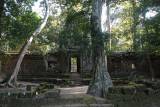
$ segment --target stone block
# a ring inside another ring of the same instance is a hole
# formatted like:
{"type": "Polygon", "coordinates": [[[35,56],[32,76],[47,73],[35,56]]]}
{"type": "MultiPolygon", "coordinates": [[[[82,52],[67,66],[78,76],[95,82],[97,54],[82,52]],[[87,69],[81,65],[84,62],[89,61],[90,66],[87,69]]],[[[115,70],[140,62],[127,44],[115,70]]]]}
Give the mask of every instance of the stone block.
{"type": "Polygon", "coordinates": [[[133,95],[127,94],[129,95],[123,95],[123,100],[126,101],[132,101],[134,97],[134,95],[133,95]]]}
{"type": "Polygon", "coordinates": [[[160,82],[152,82],[152,83],[151,87],[156,90],[159,89],[160,89],[160,82]]]}
{"type": "Polygon", "coordinates": [[[58,89],[54,89],[46,91],[44,96],[46,97],[44,98],[55,98],[60,96],[60,90],[58,89]]]}
{"type": "Polygon", "coordinates": [[[112,104],[90,104],[89,107],[114,107],[114,105],[112,104]]]}
{"type": "Polygon", "coordinates": [[[114,80],[112,81],[115,86],[117,86],[129,84],[129,81],[127,80],[114,80]]]}
{"type": "Polygon", "coordinates": [[[146,85],[142,84],[136,84],[135,87],[137,92],[143,92],[147,90],[147,89],[146,85]]]}
{"type": "Polygon", "coordinates": [[[111,100],[106,100],[107,103],[105,104],[113,104],[115,106],[113,107],[117,107],[117,101],[111,100]]]}
{"type": "Polygon", "coordinates": [[[123,89],[123,93],[126,94],[135,94],[136,92],[136,88],[133,86],[124,86],[123,89]]]}
{"type": "Polygon", "coordinates": [[[147,100],[148,97],[146,93],[140,92],[142,93],[136,93],[136,94],[133,99],[136,101],[147,100]]]}
{"type": "Polygon", "coordinates": [[[115,87],[109,87],[108,92],[112,94],[122,94],[122,90],[123,88],[119,86],[115,87]]]}
{"type": "Polygon", "coordinates": [[[46,87],[46,83],[47,85],[46,81],[45,83],[40,83],[39,86],[44,87],[46,87]]]}
{"type": "Polygon", "coordinates": [[[119,101],[123,101],[123,94],[107,94],[107,99],[112,100],[119,102],[119,101]]]}
{"type": "Polygon", "coordinates": [[[155,94],[155,90],[154,90],[151,88],[147,88],[147,93],[148,95],[152,95],[155,94]]]}

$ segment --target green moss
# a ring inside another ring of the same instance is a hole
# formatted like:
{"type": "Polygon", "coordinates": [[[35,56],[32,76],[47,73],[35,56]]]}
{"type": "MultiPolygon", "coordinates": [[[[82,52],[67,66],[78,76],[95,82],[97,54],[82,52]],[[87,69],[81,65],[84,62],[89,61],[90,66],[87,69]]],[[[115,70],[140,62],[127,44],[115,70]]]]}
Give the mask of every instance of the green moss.
{"type": "Polygon", "coordinates": [[[112,80],[112,81],[115,87],[116,86],[120,86],[129,84],[129,81],[127,80],[112,80]]]}
{"type": "Polygon", "coordinates": [[[115,107],[119,107],[117,105],[117,101],[111,100],[106,100],[107,104],[113,104],[114,106],[115,107]]]}
{"type": "Polygon", "coordinates": [[[147,90],[147,89],[146,85],[142,84],[137,84],[135,85],[134,85],[138,93],[139,92],[143,92],[147,90]]]}
{"type": "Polygon", "coordinates": [[[118,87],[109,87],[108,92],[112,94],[122,94],[122,89],[124,89],[120,86],[116,86],[118,87]]]}
{"type": "Polygon", "coordinates": [[[136,88],[134,86],[130,85],[126,86],[123,86],[123,93],[126,94],[135,94],[136,92],[136,88]]]}
{"type": "Polygon", "coordinates": [[[76,83],[73,81],[71,81],[71,84],[74,85],[76,83]]]}
{"type": "Polygon", "coordinates": [[[130,94],[126,95],[123,95],[123,100],[126,101],[132,101],[134,97],[134,95],[128,95],[130,94]]]}
{"type": "Polygon", "coordinates": [[[84,97],[83,100],[86,104],[92,104],[97,100],[93,99],[95,98],[89,95],[88,95],[84,97]]]}
{"type": "Polygon", "coordinates": [[[137,101],[145,100],[149,98],[146,94],[147,93],[141,93],[143,92],[139,93],[136,93],[135,97],[134,95],[134,100],[137,101]]]}
{"type": "Polygon", "coordinates": [[[119,102],[119,101],[123,101],[123,94],[108,94],[107,97],[107,99],[112,100],[119,102]]]}
{"type": "Polygon", "coordinates": [[[45,83],[40,83],[39,86],[44,87],[46,87],[47,82],[43,82],[45,83]]]}

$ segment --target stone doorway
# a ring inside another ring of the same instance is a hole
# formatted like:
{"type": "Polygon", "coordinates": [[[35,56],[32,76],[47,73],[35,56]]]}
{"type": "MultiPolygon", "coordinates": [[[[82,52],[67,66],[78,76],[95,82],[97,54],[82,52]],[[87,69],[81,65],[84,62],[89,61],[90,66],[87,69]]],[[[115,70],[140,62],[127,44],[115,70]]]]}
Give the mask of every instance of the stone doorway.
{"type": "Polygon", "coordinates": [[[71,68],[70,72],[74,73],[77,72],[78,72],[77,66],[78,68],[77,63],[77,57],[71,57],[71,59],[70,64],[71,62],[70,66],[71,64],[71,68]]]}

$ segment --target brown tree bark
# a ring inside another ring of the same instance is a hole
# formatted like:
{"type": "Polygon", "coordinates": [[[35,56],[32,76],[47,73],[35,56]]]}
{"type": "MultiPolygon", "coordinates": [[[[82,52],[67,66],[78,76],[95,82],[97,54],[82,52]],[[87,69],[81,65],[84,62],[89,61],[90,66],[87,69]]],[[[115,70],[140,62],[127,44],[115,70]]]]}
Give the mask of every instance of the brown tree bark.
{"type": "Polygon", "coordinates": [[[7,85],[11,87],[17,87],[17,81],[16,83],[17,78],[21,63],[27,50],[31,44],[32,40],[33,42],[33,37],[37,36],[39,34],[46,24],[49,14],[49,7],[48,0],[45,0],[45,2],[46,10],[44,19],[40,26],[26,42],[23,46],[20,51],[17,59],[15,65],[15,67],[14,67],[12,75],[10,77],[4,85],[7,85]]]}
{"type": "Polygon", "coordinates": [[[94,73],[93,77],[89,85],[89,87],[87,93],[94,96],[98,97],[102,97],[105,98],[107,94],[108,88],[112,86],[112,82],[109,73],[108,75],[107,64],[107,60],[104,49],[104,45],[103,38],[101,32],[101,19],[102,5],[102,1],[104,0],[92,0],[92,6],[91,23],[91,27],[92,25],[91,31],[92,47],[93,47],[92,56],[92,69],[94,73]]]}

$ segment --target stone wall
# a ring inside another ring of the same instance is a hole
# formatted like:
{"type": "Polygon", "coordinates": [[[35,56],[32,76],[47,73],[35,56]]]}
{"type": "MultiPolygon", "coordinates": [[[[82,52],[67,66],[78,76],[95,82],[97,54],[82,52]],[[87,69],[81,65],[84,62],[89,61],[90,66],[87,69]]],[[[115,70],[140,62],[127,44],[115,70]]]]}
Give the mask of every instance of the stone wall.
{"type": "MultiPolygon", "coordinates": [[[[127,52],[129,53],[118,53],[108,57],[108,69],[111,75],[129,75],[134,72],[135,75],[135,73],[137,74],[150,75],[149,63],[146,57],[145,59],[145,56],[138,56],[138,54],[135,54],[131,52],[127,52]]],[[[160,76],[160,66],[159,68],[160,62],[160,56],[150,55],[151,63],[152,66],[156,76],[160,76]]]]}
{"type": "MultiPolygon", "coordinates": [[[[19,74],[30,75],[40,72],[45,71],[45,66],[44,59],[42,55],[30,54],[26,54],[23,60],[21,65],[19,74]]],[[[12,57],[11,60],[7,61],[6,63],[1,65],[2,66],[1,70],[1,74],[11,71],[13,68],[16,60],[18,56],[18,54],[11,54],[12,57]]]]}
{"type": "MultiPolygon", "coordinates": [[[[22,75],[36,75],[42,72],[47,72],[52,73],[50,72],[57,73],[55,72],[62,73],[70,73],[70,58],[73,57],[66,54],[68,53],[49,53],[51,54],[47,54],[44,58],[42,55],[30,54],[26,54],[23,60],[20,70],[19,74],[22,75]]],[[[141,58],[138,58],[135,54],[130,52],[131,53],[119,53],[108,57],[108,61],[107,66],[108,64],[108,70],[112,77],[113,76],[120,76],[120,73],[122,76],[126,75],[130,75],[133,71],[136,73],[146,74],[150,74],[149,69],[149,65],[148,61],[141,58]]],[[[83,74],[85,75],[88,71],[88,73],[92,72],[91,70],[92,66],[91,59],[91,55],[82,56],[76,56],[79,62],[78,61],[79,66],[78,64],[79,73],[83,74]]],[[[0,78],[4,73],[11,71],[18,55],[16,54],[11,54],[12,58],[13,59],[9,60],[6,64],[1,64],[0,78]]],[[[160,56],[150,56],[152,65],[156,75],[159,76],[160,76],[160,66],[159,68],[160,62],[160,56]]]]}

